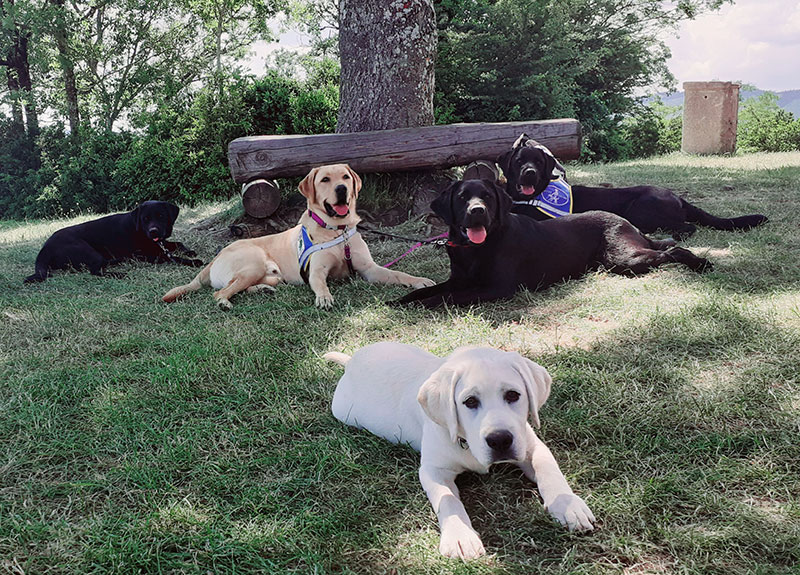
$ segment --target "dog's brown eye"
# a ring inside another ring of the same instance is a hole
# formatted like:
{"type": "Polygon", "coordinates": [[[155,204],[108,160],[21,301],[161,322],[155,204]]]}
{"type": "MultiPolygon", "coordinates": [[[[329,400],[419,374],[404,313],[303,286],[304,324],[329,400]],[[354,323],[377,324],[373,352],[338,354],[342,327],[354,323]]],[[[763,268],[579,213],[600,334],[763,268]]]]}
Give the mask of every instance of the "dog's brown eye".
{"type": "Polygon", "coordinates": [[[330,180],[330,178],[326,176],[319,181],[324,182],[329,182],[330,180]]]}
{"type": "Polygon", "coordinates": [[[349,175],[345,174],[343,177],[344,180],[350,179],[349,175]]]}
{"type": "Polygon", "coordinates": [[[519,392],[513,391],[507,391],[504,395],[504,397],[505,401],[509,403],[513,403],[519,400],[520,396],[519,392]]]}
{"type": "Polygon", "coordinates": [[[469,409],[476,409],[480,404],[479,400],[475,397],[474,396],[470,396],[463,402],[465,406],[469,409]]]}

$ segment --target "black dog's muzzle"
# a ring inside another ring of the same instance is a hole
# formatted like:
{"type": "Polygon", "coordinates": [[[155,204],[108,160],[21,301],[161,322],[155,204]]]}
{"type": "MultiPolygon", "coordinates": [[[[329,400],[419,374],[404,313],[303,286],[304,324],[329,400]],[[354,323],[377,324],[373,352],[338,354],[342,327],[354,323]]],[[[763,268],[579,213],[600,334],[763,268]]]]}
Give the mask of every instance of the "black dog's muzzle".
{"type": "Polygon", "coordinates": [[[147,233],[148,238],[154,241],[162,240],[165,239],[165,235],[163,234],[162,230],[157,227],[153,226],[153,227],[148,228],[147,233]]]}

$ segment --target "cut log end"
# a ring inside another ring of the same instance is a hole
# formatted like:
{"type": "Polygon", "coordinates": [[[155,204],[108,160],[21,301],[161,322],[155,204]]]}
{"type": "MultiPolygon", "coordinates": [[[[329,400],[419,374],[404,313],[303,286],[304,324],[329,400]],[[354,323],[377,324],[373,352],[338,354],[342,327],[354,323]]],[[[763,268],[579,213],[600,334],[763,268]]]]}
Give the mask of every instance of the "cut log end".
{"type": "Polygon", "coordinates": [[[280,203],[280,191],[276,182],[263,179],[257,179],[249,182],[243,186],[242,193],[242,201],[246,214],[249,216],[260,219],[266,218],[274,214],[280,203]]]}

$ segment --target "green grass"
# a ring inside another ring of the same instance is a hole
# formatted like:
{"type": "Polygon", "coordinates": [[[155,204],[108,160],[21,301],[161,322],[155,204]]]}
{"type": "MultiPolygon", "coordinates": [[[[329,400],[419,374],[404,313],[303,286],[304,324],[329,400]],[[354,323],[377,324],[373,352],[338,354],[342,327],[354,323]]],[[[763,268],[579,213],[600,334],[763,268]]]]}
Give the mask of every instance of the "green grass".
{"type": "MultiPolygon", "coordinates": [[[[703,573],[797,573],[800,562],[800,239],[800,153],[704,159],[675,156],[615,165],[570,167],[573,182],[653,183],[674,188],[719,216],[765,211],[772,222],[747,234],[702,230],[686,244],[714,261],[716,270],[701,277],[674,265],[635,279],[596,273],[540,293],[519,293],[512,301],[438,311],[392,309],[382,303],[404,293],[404,289],[346,281],[333,285],[334,310],[317,311],[309,288],[281,286],[276,293],[239,296],[231,313],[218,311],[208,290],[167,306],[159,296],[195,273],[187,267],[123,265],[124,280],[60,273],[42,285],[22,286],[45,237],[68,222],[0,222],[0,572],[17,573],[703,573]],[[381,340],[399,340],[443,355],[463,344],[486,344],[519,351],[546,366],[555,378],[552,396],[542,411],[542,435],[576,492],[585,498],[599,520],[592,535],[570,534],[551,521],[539,504],[535,489],[515,468],[503,465],[487,476],[464,474],[459,480],[463,500],[490,555],[468,564],[439,557],[437,521],[417,480],[418,454],[338,423],[328,409],[340,369],[320,358],[328,350],[347,351],[381,340]]],[[[176,236],[208,258],[228,239],[186,229],[229,204],[183,211],[176,236]]],[[[402,261],[400,269],[444,280],[448,267],[445,253],[427,247],[402,261]]],[[[388,261],[408,247],[404,243],[370,241],[376,261],[388,261]]],[[[421,225],[410,222],[402,231],[422,233],[421,225]]]]}

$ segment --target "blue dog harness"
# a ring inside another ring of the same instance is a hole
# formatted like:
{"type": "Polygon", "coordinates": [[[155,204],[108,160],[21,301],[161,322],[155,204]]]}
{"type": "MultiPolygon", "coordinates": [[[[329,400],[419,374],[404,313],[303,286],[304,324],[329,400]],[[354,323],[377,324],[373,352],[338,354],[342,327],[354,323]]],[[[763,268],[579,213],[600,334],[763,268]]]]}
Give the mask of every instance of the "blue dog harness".
{"type": "Polygon", "coordinates": [[[525,201],[515,201],[512,203],[534,206],[549,217],[556,218],[572,213],[573,199],[571,187],[565,179],[560,178],[550,182],[543,192],[533,199],[525,201]]]}
{"type": "Polygon", "coordinates": [[[344,243],[345,257],[350,273],[354,272],[350,252],[349,240],[357,233],[357,227],[349,228],[346,226],[339,226],[336,228],[331,228],[317,215],[310,211],[309,212],[312,218],[322,227],[329,229],[338,229],[342,230],[342,234],[332,240],[322,243],[314,244],[305,226],[301,227],[297,250],[300,274],[304,282],[308,284],[308,277],[311,255],[319,251],[344,243]]]}

